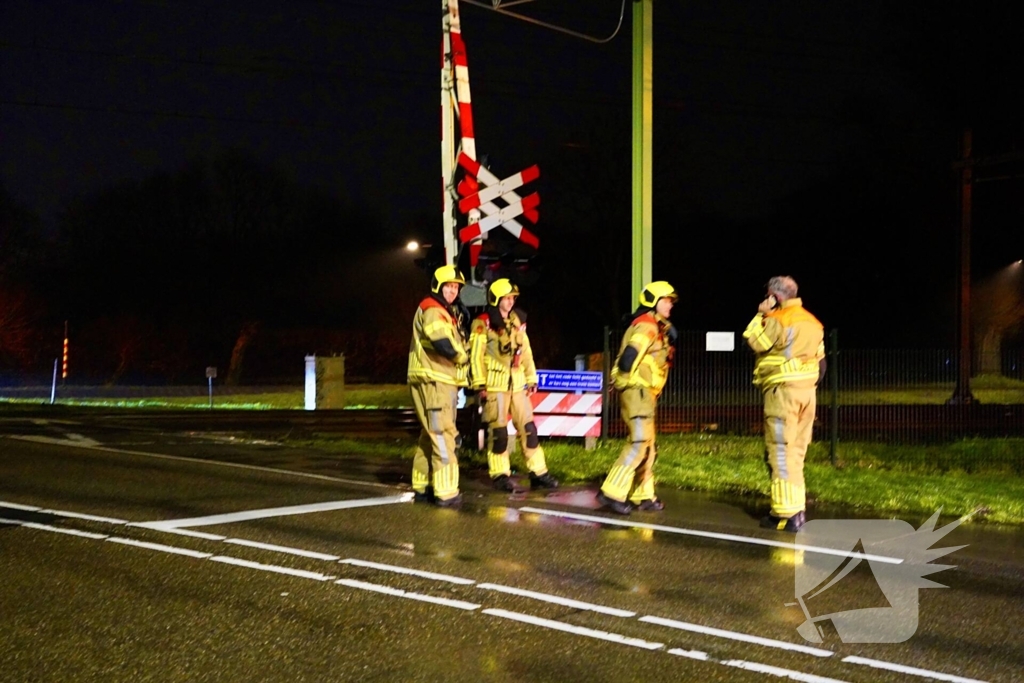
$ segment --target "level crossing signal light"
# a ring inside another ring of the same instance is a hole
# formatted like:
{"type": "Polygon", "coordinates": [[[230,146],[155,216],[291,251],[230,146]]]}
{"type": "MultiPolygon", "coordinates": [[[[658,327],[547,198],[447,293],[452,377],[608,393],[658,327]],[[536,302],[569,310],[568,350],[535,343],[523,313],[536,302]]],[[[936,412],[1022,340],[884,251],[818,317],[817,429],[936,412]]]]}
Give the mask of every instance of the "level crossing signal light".
{"type": "Polygon", "coordinates": [[[65,326],[65,335],[63,341],[62,366],[62,380],[66,380],[68,376],[69,362],[69,340],[67,332],[67,326],[65,326]]]}

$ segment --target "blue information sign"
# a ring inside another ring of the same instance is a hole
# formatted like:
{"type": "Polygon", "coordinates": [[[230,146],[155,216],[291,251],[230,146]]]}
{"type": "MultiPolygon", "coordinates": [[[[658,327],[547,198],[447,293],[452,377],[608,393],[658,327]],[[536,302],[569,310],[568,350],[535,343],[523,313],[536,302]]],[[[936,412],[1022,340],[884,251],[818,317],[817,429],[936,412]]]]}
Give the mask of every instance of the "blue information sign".
{"type": "Polygon", "coordinates": [[[586,391],[597,392],[602,390],[603,376],[602,372],[586,371],[571,371],[537,370],[538,382],[538,389],[542,391],[586,391]]]}

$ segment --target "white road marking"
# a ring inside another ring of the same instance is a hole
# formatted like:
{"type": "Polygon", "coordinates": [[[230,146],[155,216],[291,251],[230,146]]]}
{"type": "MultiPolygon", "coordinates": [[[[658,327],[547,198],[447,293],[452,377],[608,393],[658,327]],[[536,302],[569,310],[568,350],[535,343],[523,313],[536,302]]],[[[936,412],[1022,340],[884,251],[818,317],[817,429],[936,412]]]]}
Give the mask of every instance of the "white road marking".
{"type": "Polygon", "coordinates": [[[840,680],[777,667],[759,663],[740,660],[725,660],[718,663],[728,666],[734,667],[798,681],[805,683],[847,683],[840,680]]]}
{"type": "MultiPolygon", "coordinates": [[[[197,464],[228,467],[305,478],[348,484],[352,485],[393,490],[397,487],[382,483],[348,479],[323,475],[246,464],[170,455],[97,446],[91,446],[77,442],[67,441],[51,440],[58,445],[102,452],[145,457],[197,464]]],[[[9,435],[5,438],[24,441],[40,441],[41,438],[23,435],[9,435]]],[[[51,441],[41,441],[47,444],[51,441]]]]}
{"type": "Polygon", "coordinates": [[[97,540],[106,539],[107,535],[81,531],[73,529],[68,529],[42,524],[30,522],[22,522],[21,527],[36,529],[97,540]]]}
{"type": "Polygon", "coordinates": [[[225,543],[238,545],[271,551],[289,554],[315,559],[330,561],[336,561],[340,559],[340,556],[332,555],[311,551],[241,539],[229,538],[224,540],[225,543]]]}
{"type": "Polygon", "coordinates": [[[883,669],[895,672],[957,683],[986,683],[977,679],[966,678],[954,675],[877,660],[865,658],[857,656],[850,656],[843,658],[842,662],[864,665],[874,668],[883,669]]]}
{"type": "Polygon", "coordinates": [[[20,440],[52,445],[76,447],[85,447],[92,448],[98,446],[99,442],[77,435],[68,434],[67,437],[78,437],[76,438],[62,438],[31,435],[9,435],[9,438],[20,440]]]}
{"type": "MultiPolygon", "coordinates": [[[[18,520],[0,518],[0,523],[105,541],[223,563],[242,567],[324,581],[337,578],[320,573],[264,564],[181,548],[18,520]]],[[[580,627],[528,615],[497,609],[485,609],[483,613],[548,628],[652,650],[663,648],[663,644],[580,627]]],[[[644,616],[639,621],[715,636],[826,657],[833,656],[833,652],[658,617],[644,616]]],[[[841,661],[856,664],[955,683],[987,683],[980,680],[856,656],[848,656],[841,661]]],[[[334,583],[385,594],[469,610],[478,609],[478,604],[433,597],[349,579],[341,579],[334,583]]],[[[742,660],[724,660],[717,663],[808,683],[844,683],[834,679],[742,660]]],[[[342,563],[463,584],[475,584],[472,580],[348,558],[342,563]]],[[[477,587],[575,606],[588,604],[539,593],[491,584],[479,584],[477,587]]],[[[301,555],[318,559],[331,559],[335,556],[237,539],[226,539],[229,543],[301,555]]],[[[715,661],[702,651],[673,648],[667,653],[703,661],[715,661]]],[[[631,613],[590,604],[592,610],[617,616],[631,613]]],[[[1,502],[0,506],[36,512],[42,508],[1,502]]],[[[192,532],[185,534],[203,537],[209,535],[192,532]]],[[[181,530],[164,530],[174,534],[181,530]]]]}
{"type": "Polygon", "coordinates": [[[496,584],[484,583],[477,585],[477,588],[495,591],[525,597],[578,609],[586,610],[618,617],[635,617],[635,612],[598,605],[560,597],[553,595],[520,589],[496,584]]]}
{"type": "Polygon", "coordinates": [[[0,501],[0,507],[3,507],[27,511],[39,511],[41,508],[35,506],[31,506],[8,502],[4,501],[0,501]]]}
{"type": "Polygon", "coordinates": [[[472,603],[435,597],[401,590],[375,584],[348,579],[341,579],[334,583],[359,589],[425,602],[466,610],[473,610],[478,609],[480,605],[472,603]]]}
{"type": "Polygon", "coordinates": [[[408,575],[453,583],[463,585],[467,585],[476,584],[475,580],[401,567],[349,558],[340,560],[340,563],[408,575]]]}
{"type": "Polygon", "coordinates": [[[327,581],[337,577],[321,574],[323,573],[300,570],[280,566],[263,564],[226,556],[214,556],[209,557],[210,561],[223,563],[247,568],[276,573],[289,575],[321,581],[327,581]]]}
{"type": "Polygon", "coordinates": [[[48,509],[38,510],[42,514],[48,514],[56,516],[99,522],[117,525],[123,525],[128,523],[127,520],[86,514],[48,509]]]}
{"type": "Polygon", "coordinates": [[[260,519],[363,507],[411,502],[414,494],[406,493],[395,496],[365,499],[337,501],[284,507],[252,510],[176,520],[164,520],[144,523],[148,528],[161,529],[183,528],[223,524],[260,519]]]}
{"type": "Polygon", "coordinates": [[[893,557],[846,551],[837,549],[793,543],[789,543],[758,538],[645,523],[631,522],[600,516],[575,513],[531,507],[521,507],[519,511],[584,521],[594,522],[602,524],[645,529],[720,540],[766,546],[852,558],[856,558],[891,564],[901,564],[904,559],[893,557]]]}
{"type": "Polygon", "coordinates": [[[66,433],[65,435],[67,440],[74,442],[80,445],[89,446],[97,446],[101,443],[77,433],[66,433]]]}
{"type": "Polygon", "coordinates": [[[171,527],[165,527],[158,523],[132,523],[127,526],[142,528],[178,535],[214,541],[224,541],[227,537],[219,535],[193,531],[171,527]]]}
{"type": "Polygon", "coordinates": [[[130,546],[143,548],[167,553],[187,556],[199,559],[204,559],[212,557],[212,553],[207,553],[195,551],[188,549],[147,542],[137,541],[138,540],[116,537],[107,537],[106,541],[130,546]]]}
{"type": "Polygon", "coordinates": [[[697,624],[652,616],[639,617],[639,621],[702,634],[776,648],[821,657],[829,657],[833,655],[832,651],[795,644],[732,631],[708,627],[697,624]]]}
{"type": "Polygon", "coordinates": [[[648,650],[654,650],[661,649],[665,644],[647,641],[618,634],[581,627],[519,613],[498,609],[484,609],[482,613],[555,630],[641,648],[648,650]]]}

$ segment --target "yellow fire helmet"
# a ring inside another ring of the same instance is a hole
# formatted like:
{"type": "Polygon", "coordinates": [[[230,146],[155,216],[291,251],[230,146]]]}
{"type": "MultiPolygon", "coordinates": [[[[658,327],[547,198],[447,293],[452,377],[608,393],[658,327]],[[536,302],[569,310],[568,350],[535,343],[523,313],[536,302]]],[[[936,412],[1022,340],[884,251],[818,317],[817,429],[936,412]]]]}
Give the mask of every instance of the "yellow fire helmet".
{"type": "Polygon", "coordinates": [[[450,282],[454,282],[464,286],[466,283],[464,276],[458,269],[451,265],[445,265],[435,270],[431,282],[431,291],[436,294],[440,292],[442,285],[450,282]]]}
{"type": "Polygon", "coordinates": [[[678,300],[678,296],[671,284],[666,281],[656,281],[648,284],[644,288],[640,293],[638,299],[640,305],[650,308],[654,308],[658,300],[665,297],[669,297],[674,301],[678,300]]]}
{"type": "Polygon", "coordinates": [[[518,297],[520,293],[519,288],[507,278],[502,278],[494,281],[490,286],[488,300],[491,306],[497,306],[500,299],[510,294],[518,297]]]}

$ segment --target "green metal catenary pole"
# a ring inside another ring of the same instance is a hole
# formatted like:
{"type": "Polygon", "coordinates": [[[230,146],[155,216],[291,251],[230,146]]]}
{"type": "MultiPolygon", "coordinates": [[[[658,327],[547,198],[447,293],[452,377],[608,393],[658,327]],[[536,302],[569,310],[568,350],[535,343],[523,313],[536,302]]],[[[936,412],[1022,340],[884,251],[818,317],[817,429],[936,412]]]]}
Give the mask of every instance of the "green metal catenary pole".
{"type": "Polygon", "coordinates": [[[652,184],[653,110],[653,0],[638,0],[633,4],[632,109],[632,280],[631,296],[635,296],[652,277],[652,184]]]}

